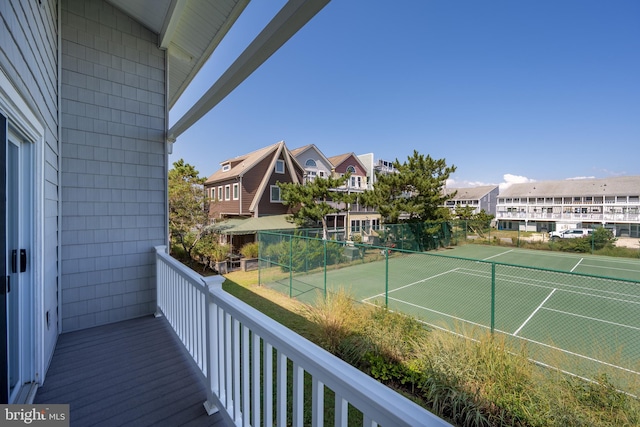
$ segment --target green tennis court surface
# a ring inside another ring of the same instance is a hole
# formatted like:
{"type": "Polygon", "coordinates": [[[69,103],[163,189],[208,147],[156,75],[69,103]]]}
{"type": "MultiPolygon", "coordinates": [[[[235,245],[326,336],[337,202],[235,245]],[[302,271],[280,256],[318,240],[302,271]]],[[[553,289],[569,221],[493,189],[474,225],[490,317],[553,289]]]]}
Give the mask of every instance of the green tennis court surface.
{"type": "Polygon", "coordinates": [[[311,301],[318,293],[329,292],[344,288],[362,302],[381,305],[415,316],[431,326],[451,330],[472,338],[491,330],[502,333],[511,339],[526,343],[529,357],[539,362],[557,367],[579,375],[591,376],[595,373],[615,371],[629,376],[631,384],[640,384],[640,264],[639,260],[473,245],[443,251],[434,254],[391,252],[387,261],[382,255],[380,260],[303,274],[296,273],[273,282],[271,286],[302,300],[311,301]]]}

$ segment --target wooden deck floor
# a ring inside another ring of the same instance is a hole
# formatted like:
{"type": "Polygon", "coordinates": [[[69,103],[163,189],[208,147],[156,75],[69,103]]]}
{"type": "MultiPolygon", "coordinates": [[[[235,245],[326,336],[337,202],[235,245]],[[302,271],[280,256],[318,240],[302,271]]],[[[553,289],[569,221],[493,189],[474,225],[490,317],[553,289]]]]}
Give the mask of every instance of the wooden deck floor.
{"type": "Polygon", "coordinates": [[[60,335],[44,385],[36,393],[35,403],[70,404],[70,416],[71,426],[209,426],[224,427],[224,421],[219,413],[208,417],[203,406],[206,396],[205,386],[197,370],[164,318],[155,318],[151,316],[60,335]]]}

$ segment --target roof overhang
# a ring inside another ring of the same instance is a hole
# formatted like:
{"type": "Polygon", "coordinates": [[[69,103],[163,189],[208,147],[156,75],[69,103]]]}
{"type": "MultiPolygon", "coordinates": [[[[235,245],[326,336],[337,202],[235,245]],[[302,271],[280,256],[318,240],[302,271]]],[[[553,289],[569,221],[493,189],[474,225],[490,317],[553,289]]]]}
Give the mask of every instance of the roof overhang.
{"type": "Polygon", "coordinates": [[[214,51],[245,8],[250,0],[199,0],[195,1],[179,0],[106,0],[157,34],[159,47],[167,51],[168,89],[168,107],[172,107],[214,51]]]}
{"type": "MultiPolygon", "coordinates": [[[[172,107],[221,42],[247,5],[250,0],[106,0],[157,34],[159,47],[167,50],[168,88],[168,109],[172,107]]],[[[182,118],[168,131],[167,140],[172,142],[228,95],[325,6],[331,0],[289,0],[262,31],[236,60],[182,118]]]]}

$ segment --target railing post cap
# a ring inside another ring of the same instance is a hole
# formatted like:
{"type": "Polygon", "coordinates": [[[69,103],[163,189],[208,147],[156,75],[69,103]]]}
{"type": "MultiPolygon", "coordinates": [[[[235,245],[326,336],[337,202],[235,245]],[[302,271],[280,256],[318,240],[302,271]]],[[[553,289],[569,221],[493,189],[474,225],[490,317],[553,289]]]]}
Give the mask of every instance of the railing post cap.
{"type": "Polygon", "coordinates": [[[204,283],[210,290],[213,289],[222,289],[222,284],[225,280],[225,278],[221,275],[214,275],[212,276],[202,277],[202,279],[204,283]]]}
{"type": "Polygon", "coordinates": [[[161,252],[165,252],[166,253],[167,246],[165,245],[159,245],[154,247],[157,253],[161,252]]]}

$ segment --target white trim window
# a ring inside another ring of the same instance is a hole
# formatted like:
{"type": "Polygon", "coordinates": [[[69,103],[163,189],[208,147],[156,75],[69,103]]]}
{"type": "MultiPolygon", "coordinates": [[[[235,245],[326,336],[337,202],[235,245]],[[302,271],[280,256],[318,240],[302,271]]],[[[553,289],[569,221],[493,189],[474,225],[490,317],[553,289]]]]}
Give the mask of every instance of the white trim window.
{"type": "Polygon", "coordinates": [[[222,186],[218,186],[217,195],[217,201],[222,201],[223,199],[223,188],[222,186]]]}
{"type": "Polygon", "coordinates": [[[231,200],[231,195],[230,190],[231,192],[231,186],[229,185],[225,185],[225,201],[231,200]]]}
{"type": "Polygon", "coordinates": [[[229,163],[225,163],[227,164],[222,165],[222,171],[225,172],[230,170],[231,168],[231,167],[229,163]]]}
{"type": "Polygon", "coordinates": [[[271,185],[270,188],[270,201],[273,203],[282,203],[281,194],[280,188],[276,185],[271,185]]]}
{"type": "Polygon", "coordinates": [[[276,159],[275,169],[275,173],[282,174],[286,173],[285,172],[285,165],[283,160],[278,159],[277,161],[276,159]]]}
{"type": "Polygon", "coordinates": [[[239,185],[238,183],[234,183],[233,186],[233,200],[238,200],[239,198],[239,185]]]}

